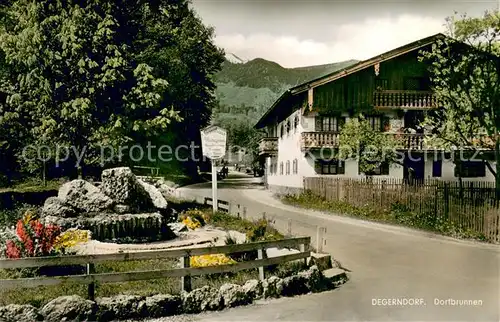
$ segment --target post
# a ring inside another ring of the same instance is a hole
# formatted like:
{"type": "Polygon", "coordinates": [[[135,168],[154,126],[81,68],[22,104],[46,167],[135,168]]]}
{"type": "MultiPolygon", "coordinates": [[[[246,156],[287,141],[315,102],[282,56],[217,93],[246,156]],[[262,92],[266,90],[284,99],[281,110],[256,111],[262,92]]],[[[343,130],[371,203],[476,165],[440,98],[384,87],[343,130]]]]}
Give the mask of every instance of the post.
{"type": "Polygon", "coordinates": [[[287,230],[288,236],[291,236],[292,234],[292,220],[290,219],[288,219],[288,225],[287,230]]]}
{"type": "Polygon", "coordinates": [[[266,212],[263,212],[263,217],[262,215],[263,220],[266,220],[266,212]]]}
{"type": "Polygon", "coordinates": [[[324,238],[324,233],[326,232],[326,228],[318,226],[317,227],[317,235],[316,246],[316,250],[318,253],[322,253],[323,252],[324,238]]]}
{"type": "Polygon", "coordinates": [[[247,219],[246,218],[247,209],[245,205],[243,208],[243,219],[247,219]]]}
{"type": "Polygon", "coordinates": [[[213,212],[216,212],[218,209],[217,190],[217,174],[215,160],[212,159],[211,161],[212,169],[212,196],[213,208],[213,212]]]}
{"type": "MultiPolygon", "coordinates": [[[[299,250],[301,253],[305,252],[305,244],[300,244],[299,246],[299,250]]],[[[304,258],[304,266],[307,267],[307,258],[304,258]]]]}
{"type": "Polygon", "coordinates": [[[445,207],[444,214],[446,219],[448,219],[449,215],[449,188],[448,183],[445,183],[444,186],[444,209],[445,207]]]}
{"type": "Polygon", "coordinates": [[[240,218],[240,204],[237,204],[237,217],[240,218]]]}
{"type": "MultiPolygon", "coordinates": [[[[88,297],[87,295],[88,300],[93,301],[95,300],[95,284],[96,283],[92,282],[88,284],[88,297]]],[[[90,275],[94,273],[95,271],[95,267],[93,263],[89,263],[88,265],[87,263],[87,275],[90,275]]]]}
{"type": "MultiPolygon", "coordinates": [[[[259,269],[259,278],[262,282],[265,279],[264,268],[263,266],[259,266],[258,271],[259,269]]],[[[263,255],[263,250],[264,249],[260,248],[256,251],[258,251],[258,259],[261,260],[264,258],[263,255]]]]}
{"type": "MultiPolygon", "coordinates": [[[[189,292],[192,290],[191,283],[191,276],[185,276],[181,277],[181,290],[188,292],[189,292]]],[[[186,257],[181,257],[181,264],[182,268],[189,268],[190,266],[190,256],[184,256],[186,257]]]]}

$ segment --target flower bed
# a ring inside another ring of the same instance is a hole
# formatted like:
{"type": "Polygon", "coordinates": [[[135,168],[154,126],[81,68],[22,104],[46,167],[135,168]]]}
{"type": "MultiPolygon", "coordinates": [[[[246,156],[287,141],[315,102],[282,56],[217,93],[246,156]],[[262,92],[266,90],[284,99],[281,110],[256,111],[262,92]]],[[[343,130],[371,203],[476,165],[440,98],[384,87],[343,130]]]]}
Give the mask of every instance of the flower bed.
{"type": "MultiPolygon", "coordinates": [[[[90,239],[89,232],[75,229],[70,229],[64,232],[59,226],[50,224],[45,225],[35,218],[34,212],[28,211],[17,223],[14,230],[5,232],[0,235],[0,243],[2,246],[0,257],[5,257],[11,259],[16,259],[30,257],[44,257],[71,254],[75,253],[71,249],[78,244],[86,242],[90,239]]],[[[27,277],[44,275],[51,276],[56,276],[76,274],[81,274],[83,270],[83,266],[79,265],[72,265],[70,266],[50,266],[31,269],[20,269],[8,270],[15,276],[20,275],[23,277],[27,277]]]]}

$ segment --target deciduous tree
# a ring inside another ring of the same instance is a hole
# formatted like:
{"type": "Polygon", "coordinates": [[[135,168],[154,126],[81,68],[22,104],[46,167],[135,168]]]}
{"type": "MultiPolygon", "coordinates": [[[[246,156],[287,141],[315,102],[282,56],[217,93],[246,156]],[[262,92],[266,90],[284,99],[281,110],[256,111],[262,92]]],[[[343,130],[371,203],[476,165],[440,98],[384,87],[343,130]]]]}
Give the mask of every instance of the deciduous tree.
{"type": "Polygon", "coordinates": [[[496,185],[500,190],[500,144],[499,140],[500,126],[500,13],[496,11],[491,11],[478,18],[464,16],[447,18],[447,37],[437,42],[430,51],[424,52],[421,59],[428,64],[435,94],[440,107],[429,113],[424,123],[434,129],[433,143],[447,149],[464,149],[473,152],[477,152],[476,156],[484,160],[496,161],[496,170],[490,163],[486,161],[487,168],[496,176],[496,185]]]}

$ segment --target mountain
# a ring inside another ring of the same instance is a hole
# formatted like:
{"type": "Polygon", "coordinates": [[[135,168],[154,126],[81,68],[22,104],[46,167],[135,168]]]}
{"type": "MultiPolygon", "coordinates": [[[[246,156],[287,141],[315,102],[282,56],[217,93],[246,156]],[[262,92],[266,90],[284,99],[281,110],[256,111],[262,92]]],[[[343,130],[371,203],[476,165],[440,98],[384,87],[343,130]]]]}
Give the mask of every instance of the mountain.
{"type": "Polygon", "coordinates": [[[228,144],[241,146],[254,151],[258,140],[258,134],[252,127],[280,95],[289,88],[342,69],[359,62],[352,60],[328,64],[295,68],[285,68],[277,63],[260,58],[246,61],[233,54],[226,54],[226,60],[221,71],[215,75],[216,89],[216,94],[219,104],[213,112],[212,122],[223,127],[228,130],[228,144]]]}
{"type": "Polygon", "coordinates": [[[227,53],[225,56],[226,61],[227,61],[234,64],[241,64],[246,62],[247,61],[243,59],[236,55],[237,54],[231,53],[227,53]]]}
{"type": "MultiPolygon", "coordinates": [[[[216,113],[244,114],[253,116],[259,118],[265,111],[283,92],[289,88],[336,71],[357,63],[357,61],[352,60],[328,64],[295,68],[287,68],[283,67],[277,63],[260,58],[257,58],[246,62],[234,63],[228,60],[224,62],[222,70],[214,76],[217,84],[216,95],[220,104],[219,108],[216,113]]],[[[229,54],[233,57],[239,57],[233,54],[229,54]]],[[[239,61],[244,61],[239,58],[239,61]]]]}

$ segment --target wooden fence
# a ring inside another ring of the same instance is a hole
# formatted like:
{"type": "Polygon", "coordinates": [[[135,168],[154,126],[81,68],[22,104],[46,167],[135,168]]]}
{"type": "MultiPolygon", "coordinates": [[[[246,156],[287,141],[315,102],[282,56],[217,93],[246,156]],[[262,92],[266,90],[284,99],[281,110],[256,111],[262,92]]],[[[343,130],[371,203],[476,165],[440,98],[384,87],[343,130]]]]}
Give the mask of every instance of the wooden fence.
{"type": "Polygon", "coordinates": [[[0,260],[0,269],[14,269],[53,266],[72,265],[87,265],[87,274],[56,277],[46,277],[11,279],[0,279],[0,289],[5,290],[16,288],[30,288],[42,286],[57,285],[68,283],[88,284],[88,299],[95,299],[95,283],[113,283],[180,277],[182,289],[186,291],[191,291],[191,276],[195,276],[239,271],[254,268],[259,268],[259,278],[264,280],[264,267],[307,258],[310,254],[309,246],[311,241],[311,237],[299,237],[273,241],[268,241],[240,244],[199,248],[190,248],[155,251],[148,251],[124,253],[84,255],[12,259],[6,259],[0,260]],[[129,261],[159,259],[165,258],[179,258],[182,264],[182,268],[163,270],[157,270],[111,273],[102,273],[96,274],[94,270],[94,264],[112,261],[129,261]],[[211,254],[232,254],[256,250],[258,254],[258,260],[240,262],[233,264],[204,267],[190,267],[190,257],[211,254]],[[267,258],[263,258],[264,250],[271,247],[299,249],[299,253],[267,258]]]}
{"type": "Polygon", "coordinates": [[[441,218],[475,232],[484,234],[489,241],[500,242],[500,202],[496,197],[494,183],[486,182],[463,182],[461,186],[459,182],[447,182],[436,180],[417,181],[409,184],[402,179],[388,178],[389,179],[375,178],[354,179],[344,178],[320,177],[309,177],[304,179],[304,186],[305,190],[331,201],[342,201],[357,207],[369,206],[381,209],[389,209],[399,205],[413,212],[434,214],[437,218],[441,218]]]}

